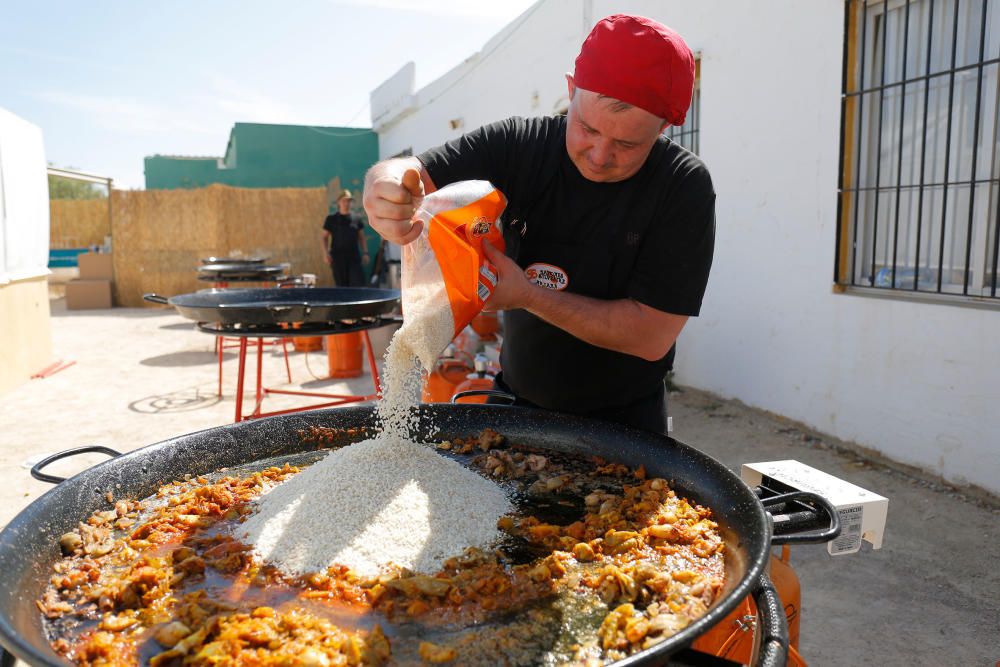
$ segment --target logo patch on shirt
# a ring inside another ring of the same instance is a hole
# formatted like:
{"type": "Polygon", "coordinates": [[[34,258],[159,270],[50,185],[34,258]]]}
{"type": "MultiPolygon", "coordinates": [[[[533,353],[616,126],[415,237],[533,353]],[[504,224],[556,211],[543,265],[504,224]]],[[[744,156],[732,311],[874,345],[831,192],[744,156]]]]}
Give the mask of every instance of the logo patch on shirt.
{"type": "Polygon", "coordinates": [[[558,290],[564,290],[568,286],[569,278],[565,271],[561,268],[550,264],[542,263],[534,263],[525,269],[525,274],[529,281],[535,285],[549,289],[558,290]]]}

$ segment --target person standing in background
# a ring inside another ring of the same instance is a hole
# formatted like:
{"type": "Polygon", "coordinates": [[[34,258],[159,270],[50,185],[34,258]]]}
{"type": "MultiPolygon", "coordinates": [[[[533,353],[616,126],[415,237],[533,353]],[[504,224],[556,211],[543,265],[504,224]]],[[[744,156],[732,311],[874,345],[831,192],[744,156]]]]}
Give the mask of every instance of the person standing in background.
{"type": "Polygon", "coordinates": [[[339,196],[337,202],[337,212],[327,216],[323,224],[322,241],[326,263],[331,265],[335,285],[339,287],[365,287],[361,263],[368,263],[368,256],[363,221],[356,215],[350,213],[353,197],[349,190],[344,190],[339,196]]]}

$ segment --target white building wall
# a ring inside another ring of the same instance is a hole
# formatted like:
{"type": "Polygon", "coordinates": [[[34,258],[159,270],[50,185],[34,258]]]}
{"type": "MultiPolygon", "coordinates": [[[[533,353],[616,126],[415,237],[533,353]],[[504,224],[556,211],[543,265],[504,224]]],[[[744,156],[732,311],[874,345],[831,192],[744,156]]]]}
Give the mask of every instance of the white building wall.
{"type": "Polygon", "coordinates": [[[564,73],[571,70],[580,43],[593,22],[610,13],[627,12],[649,15],[675,28],[701,56],[700,154],[710,168],[718,195],[716,256],[701,316],[690,321],[678,342],[678,381],[769,410],[962,484],[970,482],[1000,494],[1000,354],[1000,312],[953,305],[936,305],[833,293],[844,14],[844,0],[740,0],[610,1],[542,0],[494,38],[479,54],[416,94],[417,111],[380,131],[383,157],[410,147],[414,153],[504,116],[548,114],[565,99],[564,73]],[[452,131],[447,121],[462,117],[464,126],[452,131]]]}

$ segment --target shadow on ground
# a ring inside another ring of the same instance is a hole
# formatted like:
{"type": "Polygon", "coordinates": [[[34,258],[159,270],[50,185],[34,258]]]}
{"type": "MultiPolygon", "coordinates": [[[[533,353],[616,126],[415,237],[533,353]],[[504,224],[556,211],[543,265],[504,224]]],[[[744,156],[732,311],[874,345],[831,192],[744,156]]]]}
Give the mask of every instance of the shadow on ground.
{"type": "Polygon", "coordinates": [[[158,328],[164,330],[194,330],[196,327],[196,323],[192,321],[163,325],[158,328]]]}
{"type": "Polygon", "coordinates": [[[149,396],[130,403],[129,410],[140,413],[151,414],[177,413],[197,410],[212,407],[223,400],[213,392],[206,392],[196,386],[164,394],[149,396]]]}
{"type": "MultiPolygon", "coordinates": [[[[172,367],[195,366],[218,363],[218,356],[215,352],[209,351],[180,351],[146,358],[139,361],[140,365],[155,367],[172,367]]],[[[236,357],[235,353],[224,353],[224,359],[232,358],[236,357]]]]}
{"type": "MultiPolygon", "coordinates": [[[[301,383],[301,387],[306,390],[322,390],[344,382],[344,379],[330,378],[323,378],[312,376],[316,379],[306,381],[301,383]]],[[[362,386],[360,390],[369,393],[374,393],[374,386],[370,383],[366,386],[362,386]]]]}

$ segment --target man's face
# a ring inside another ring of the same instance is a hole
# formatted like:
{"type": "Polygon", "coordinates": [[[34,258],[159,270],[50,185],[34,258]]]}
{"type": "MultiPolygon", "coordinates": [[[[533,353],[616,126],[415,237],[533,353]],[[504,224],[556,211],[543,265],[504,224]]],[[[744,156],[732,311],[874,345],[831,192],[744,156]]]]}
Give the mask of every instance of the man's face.
{"type": "Polygon", "coordinates": [[[347,214],[350,210],[353,200],[347,197],[344,197],[338,200],[338,209],[341,214],[347,214]]]}
{"type": "Polygon", "coordinates": [[[601,98],[596,93],[575,87],[572,76],[567,75],[570,100],[568,115],[566,146],[569,157],[580,172],[586,179],[597,182],[615,182],[624,180],[635,174],[641,168],[658,136],[667,125],[663,120],[638,107],[632,107],[622,110],[613,108],[621,104],[612,98],[601,98]]]}

